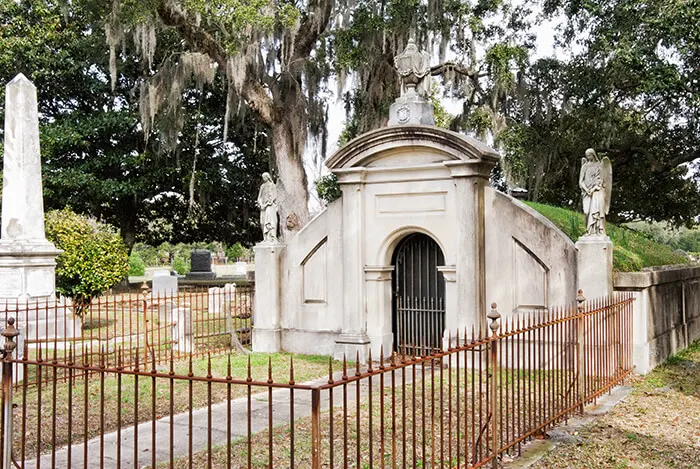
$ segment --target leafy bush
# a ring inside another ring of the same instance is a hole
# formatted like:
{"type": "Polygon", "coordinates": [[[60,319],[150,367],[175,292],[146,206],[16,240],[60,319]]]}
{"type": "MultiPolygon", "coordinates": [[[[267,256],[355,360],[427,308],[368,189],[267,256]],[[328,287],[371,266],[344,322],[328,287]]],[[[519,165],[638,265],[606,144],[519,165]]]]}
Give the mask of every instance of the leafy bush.
{"type": "Polygon", "coordinates": [[[240,242],[236,242],[236,243],[226,248],[225,252],[229,262],[235,262],[239,259],[249,259],[252,255],[251,250],[242,245],[240,242]]]}
{"type": "Polygon", "coordinates": [[[320,177],[315,183],[316,188],[319,198],[327,203],[330,203],[342,196],[342,192],[335,174],[320,177]]]}
{"type": "Polygon", "coordinates": [[[172,263],[172,269],[176,271],[180,275],[184,275],[189,272],[191,267],[189,260],[179,256],[175,257],[172,263]]]}
{"type": "Polygon", "coordinates": [[[141,243],[136,243],[132,250],[132,254],[137,256],[144,262],[146,266],[155,266],[159,265],[158,260],[158,250],[154,247],[147,244],[141,243]]]}
{"type": "Polygon", "coordinates": [[[129,258],[129,271],[128,276],[141,276],[145,275],[146,263],[136,254],[132,253],[132,254],[129,258]]]}
{"type": "Polygon", "coordinates": [[[62,210],[49,211],[46,215],[46,237],[59,249],[63,251],[56,259],[56,291],[73,299],[76,314],[81,315],[89,305],[93,297],[102,293],[123,279],[129,271],[129,259],[126,247],[116,230],[109,225],[100,223],[93,219],[77,214],[67,208],[62,210]]]}

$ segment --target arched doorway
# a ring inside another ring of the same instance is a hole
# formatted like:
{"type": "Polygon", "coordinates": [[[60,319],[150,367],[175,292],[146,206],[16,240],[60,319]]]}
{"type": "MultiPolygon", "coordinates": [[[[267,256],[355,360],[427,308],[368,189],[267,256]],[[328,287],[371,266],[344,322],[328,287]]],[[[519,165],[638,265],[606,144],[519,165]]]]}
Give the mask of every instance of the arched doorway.
{"type": "Polygon", "coordinates": [[[444,265],[444,255],[437,243],[427,235],[420,233],[413,233],[401,240],[395,249],[392,259],[395,271],[392,288],[393,298],[392,325],[394,350],[399,353],[404,353],[409,356],[423,356],[442,349],[442,337],[445,325],[445,308],[444,304],[445,288],[444,280],[436,267],[444,265]]]}

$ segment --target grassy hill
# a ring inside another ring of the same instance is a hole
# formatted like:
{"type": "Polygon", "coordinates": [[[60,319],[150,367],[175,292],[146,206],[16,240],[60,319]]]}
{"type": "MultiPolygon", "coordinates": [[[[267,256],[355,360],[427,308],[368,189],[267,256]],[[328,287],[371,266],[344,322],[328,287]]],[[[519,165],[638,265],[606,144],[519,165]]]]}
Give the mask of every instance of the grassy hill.
{"type": "MultiPolygon", "coordinates": [[[[624,227],[617,226],[611,223],[606,223],[606,230],[614,245],[613,258],[614,270],[624,272],[637,271],[645,267],[668,265],[689,264],[688,260],[682,255],[673,251],[670,247],[654,242],[642,234],[624,227]]],[[[585,231],[585,220],[583,214],[562,208],[531,202],[527,202],[528,205],[539,212],[550,220],[575,242],[585,231]]]]}

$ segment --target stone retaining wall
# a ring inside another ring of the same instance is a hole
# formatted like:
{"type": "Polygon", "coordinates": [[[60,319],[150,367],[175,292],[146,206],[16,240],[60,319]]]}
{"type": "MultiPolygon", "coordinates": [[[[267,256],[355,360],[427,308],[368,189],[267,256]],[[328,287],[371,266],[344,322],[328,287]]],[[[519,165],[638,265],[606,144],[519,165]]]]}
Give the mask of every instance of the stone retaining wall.
{"type": "Polygon", "coordinates": [[[634,362],[638,373],[646,373],[670,356],[700,338],[700,265],[691,267],[666,267],[647,270],[640,272],[615,272],[614,277],[614,287],[616,291],[632,291],[636,299],[634,307],[634,362]]]}

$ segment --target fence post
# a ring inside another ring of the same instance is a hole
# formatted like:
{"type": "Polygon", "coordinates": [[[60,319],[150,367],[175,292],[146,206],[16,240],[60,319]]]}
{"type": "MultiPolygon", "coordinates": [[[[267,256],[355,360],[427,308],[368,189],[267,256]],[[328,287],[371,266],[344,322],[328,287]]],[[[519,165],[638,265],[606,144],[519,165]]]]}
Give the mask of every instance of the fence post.
{"type": "Polygon", "coordinates": [[[584,356],[583,345],[585,337],[584,329],[585,325],[584,312],[586,299],[583,295],[583,290],[579,288],[577,299],[576,297],[578,314],[577,325],[577,353],[576,368],[577,390],[577,397],[579,404],[579,412],[583,413],[585,394],[584,383],[585,385],[585,379],[584,375],[585,367],[583,361],[584,356]]]}
{"type": "MultiPolygon", "coordinates": [[[[149,321],[149,300],[148,302],[149,289],[147,283],[144,281],[141,287],[142,301],[143,307],[144,329],[144,363],[147,363],[148,359],[149,337],[149,330],[150,326],[149,321]]],[[[137,355],[139,352],[137,349],[137,355]]]]}
{"type": "Polygon", "coordinates": [[[500,326],[499,320],[501,316],[497,309],[497,303],[491,303],[491,311],[487,314],[487,318],[492,321],[489,326],[492,332],[492,336],[490,342],[491,380],[491,397],[492,451],[493,451],[492,468],[498,469],[499,465],[498,463],[499,443],[498,438],[499,434],[498,401],[498,389],[499,385],[498,380],[499,373],[498,372],[499,362],[497,341],[501,339],[497,337],[500,326]]]}
{"type": "MultiPolygon", "coordinates": [[[[321,444],[320,423],[320,389],[311,389],[311,412],[312,424],[311,433],[312,455],[312,469],[321,469],[320,456],[321,453],[320,448],[321,444]]],[[[334,412],[332,408],[330,412],[334,412]]]]}
{"type": "Polygon", "coordinates": [[[12,457],[11,457],[13,433],[12,427],[13,421],[12,408],[12,373],[13,363],[10,361],[12,357],[12,353],[17,346],[13,339],[19,335],[19,331],[14,326],[15,322],[15,318],[9,318],[7,327],[2,331],[2,335],[5,339],[4,347],[0,352],[3,362],[2,367],[3,403],[4,401],[3,416],[4,427],[3,430],[3,469],[12,469],[12,457]]]}

